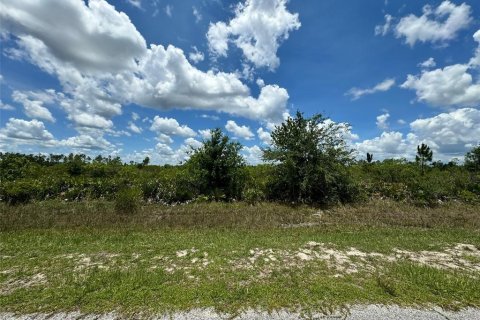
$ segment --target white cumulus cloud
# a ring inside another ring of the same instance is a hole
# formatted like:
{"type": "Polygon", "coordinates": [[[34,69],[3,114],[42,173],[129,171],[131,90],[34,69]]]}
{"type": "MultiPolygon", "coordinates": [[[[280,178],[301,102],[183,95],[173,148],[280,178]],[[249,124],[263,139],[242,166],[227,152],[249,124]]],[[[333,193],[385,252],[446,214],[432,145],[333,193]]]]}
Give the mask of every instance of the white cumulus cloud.
{"type": "Polygon", "coordinates": [[[0,129],[0,140],[4,140],[3,141],[11,139],[16,140],[23,140],[23,142],[37,143],[39,142],[42,144],[52,142],[54,141],[54,137],[45,127],[44,123],[35,119],[28,121],[20,119],[10,118],[6,124],[5,128],[0,129]]]}
{"type": "Polygon", "coordinates": [[[266,132],[263,128],[259,128],[257,131],[257,134],[259,138],[263,143],[267,145],[271,144],[272,140],[271,135],[267,130],[266,132]]]}
{"type": "Polygon", "coordinates": [[[402,88],[415,90],[418,100],[437,106],[477,106],[480,102],[480,84],[474,82],[472,75],[468,73],[469,65],[457,64],[440,69],[436,69],[431,71],[424,71],[419,75],[408,75],[406,80],[401,86],[402,88]]]}
{"type": "Polygon", "coordinates": [[[403,38],[408,45],[413,46],[418,42],[424,43],[429,42],[434,43],[438,43],[442,45],[447,45],[449,41],[455,39],[460,31],[467,28],[473,22],[471,7],[465,3],[457,5],[449,1],[444,1],[436,7],[429,5],[425,5],[421,16],[410,14],[399,19],[394,27],[393,22],[394,18],[390,15],[385,15],[386,23],[382,26],[376,26],[375,31],[375,35],[385,35],[393,28],[396,38],[403,38]]]}
{"type": "Polygon", "coordinates": [[[198,50],[196,46],[193,47],[194,51],[189,53],[189,57],[190,61],[191,61],[195,64],[200,62],[204,60],[204,54],[198,50]]]}
{"type": "Polygon", "coordinates": [[[3,28],[17,35],[29,35],[41,41],[48,49],[51,54],[58,59],[69,63],[79,70],[91,72],[116,71],[124,69],[135,69],[135,58],[141,57],[146,51],[146,42],[125,13],[116,11],[114,7],[105,1],[101,0],[89,0],[86,5],[85,1],[67,0],[44,0],[40,1],[22,0],[3,0],[0,12],[3,28]]]}
{"type": "Polygon", "coordinates": [[[196,132],[186,125],[180,125],[176,119],[170,118],[166,118],[155,116],[152,124],[150,130],[161,134],[185,137],[196,137],[196,132]]]}
{"type": "Polygon", "coordinates": [[[259,164],[263,162],[262,158],[263,152],[259,146],[255,145],[250,147],[246,146],[245,145],[242,149],[242,153],[247,163],[254,165],[259,164]]]}
{"type": "Polygon", "coordinates": [[[388,121],[390,115],[388,112],[381,115],[377,116],[376,121],[377,119],[376,123],[377,127],[384,130],[387,130],[389,126],[388,121]]]}
{"type": "Polygon", "coordinates": [[[223,22],[211,23],[207,35],[208,42],[211,52],[218,56],[226,56],[230,42],[240,49],[241,49],[245,58],[257,67],[266,67],[273,70],[279,65],[280,61],[276,54],[281,42],[289,37],[291,31],[299,29],[301,25],[297,14],[293,14],[289,12],[286,6],[288,0],[247,0],[243,3],[239,3],[236,7],[235,12],[235,17],[227,23],[223,22]]]}
{"type": "Polygon", "coordinates": [[[414,159],[416,151],[416,146],[422,143],[428,144],[434,152],[434,160],[448,161],[455,157],[462,158],[472,145],[477,145],[480,141],[480,111],[472,108],[463,108],[447,113],[442,113],[433,117],[414,120],[410,124],[410,131],[405,136],[403,133],[394,131],[384,132],[378,137],[358,142],[355,145],[361,156],[367,152],[373,153],[377,155],[376,159],[393,158],[401,158],[414,159]]]}
{"type": "Polygon", "coordinates": [[[226,125],[225,126],[226,130],[231,133],[236,137],[238,138],[242,138],[246,140],[250,140],[253,139],[254,135],[248,126],[239,126],[236,122],[232,120],[228,120],[226,125]]]}
{"type": "Polygon", "coordinates": [[[55,122],[54,118],[50,111],[43,104],[52,104],[54,101],[54,97],[46,92],[35,92],[31,91],[27,92],[15,91],[12,94],[12,98],[14,101],[23,105],[24,111],[27,116],[34,119],[39,119],[46,120],[51,122],[55,122]]]}

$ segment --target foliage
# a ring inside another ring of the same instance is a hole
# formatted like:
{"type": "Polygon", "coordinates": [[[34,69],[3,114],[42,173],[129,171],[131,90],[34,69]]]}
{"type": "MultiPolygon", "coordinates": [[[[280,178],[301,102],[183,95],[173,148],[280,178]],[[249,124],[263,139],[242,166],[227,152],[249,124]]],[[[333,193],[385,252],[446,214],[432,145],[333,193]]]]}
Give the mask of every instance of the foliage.
{"type": "Polygon", "coordinates": [[[245,165],[245,161],[239,153],[242,147],[238,142],[231,142],[228,136],[224,135],[219,128],[211,131],[211,135],[210,139],[204,141],[203,145],[194,151],[187,163],[187,166],[195,182],[197,190],[202,194],[210,196],[216,200],[225,199],[227,200],[240,198],[245,179],[244,169],[245,165]]]}
{"type": "Polygon", "coordinates": [[[120,190],[117,194],[115,200],[115,211],[120,214],[134,214],[138,211],[139,207],[139,202],[141,197],[141,193],[139,189],[127,187],[120,190]]]}
{"type": "Polygon", "coordinates": [[[476,172],[480,172],[480,145],[479,145],[475,147],[465,155],[465,166],[469,171],[476,172]]]}
{"type": "Polygon", "coordinates": [[[373,154],[367,152],[367,162],[370,163],[373,161],[373,154]]]}
{"type": "Polygon", "coordinates": [[[251,205],[255,205],[261,201],[264,200],[264,195],[262,191],[256,188],[249,188],[245,190],[243,194],[243,200],[247,203],[251,205]]]}
{"type": "MultiPolygon", "coordinates": [[[[85,155],[27,155],[15,153],[0,153],[0,201],[12,205],[19,205],[33,201],[37,202],[52,199],[58,199],[65,202],[101,200],[114,201],[118,192],[127,186],[138,189],[144,202],[171,205],[204,199],[226,199],[224,189],[211,190],[205,182],[207,175],[198,174],[198,169],[192,160],[188,165],[174,166],[144,165],[145,161],[140,163],[125,164],[117,157],[109,157],[98,156],[92,159],[85,155]],[[73,175],[69,164],[76,161],[81,168],[80,173],[73,175]]],[[[424,206],[436,206],[445,202],[465,202],[475,204],[480,204],[480,171],[475,171],[475,162],[478,157],[479,148],[475,147],[465,156],[465,165],[455,161],[446,162],[436,161],[422,175],[417,163],[401,159],[389,159],[368,163],[364,160],[356,162],[347,161],[343,164],[329,162],[322,159],[319,172],[324,174],[311,175],[305,178],[303,184],[297,187],[313,186],[312,196],[329,194],[329,198],[324,199],[323,203],[330,203],[340,201],[376,199],[389,199],[424,206]],[[328,179],[322,180],[325,175],[328,179]]],[[[252,204],[267,200],[294,201],[287,198],[290,186],[287,177],[280,169],[285,168],[280,162],[271,161],[270,163],[253,166],[239,166],[230,177],[239,178],[232,184],[234,197],[252,204]]]]}
{"type": "Polygon", "coordinates": [[[433,153],[428,145],[427,145],[423,143],[417,147],[416,163],[420,163],[422,175],[425,173],[425,166],[427,162],[431,162],[432,161],[433,153]]]}
{"type": "Polygon", "coordinates": [[[333,203],[339,201],[344,202],[353,201],[356,192],[354,185],[349,179],[346,166],[352,162],[352,152],[348,150],[342,134],[344,126],[328,121],[320,115],[315,115],[310,118],[304,118],[303,113],[297,112],[295,118],[289,118],[272,132],[272,146],[264,150],[264,159],[272,163],[275,167],[268,189],[270,198],[284,201],[306,203],[333,203]]]}

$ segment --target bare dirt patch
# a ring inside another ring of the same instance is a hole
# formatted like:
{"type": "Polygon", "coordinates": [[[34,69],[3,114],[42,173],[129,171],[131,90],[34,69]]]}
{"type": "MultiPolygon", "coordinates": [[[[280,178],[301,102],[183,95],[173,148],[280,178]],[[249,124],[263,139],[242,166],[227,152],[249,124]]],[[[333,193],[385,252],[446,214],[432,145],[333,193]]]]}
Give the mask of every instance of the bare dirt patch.
{"type": "Polygon", "coordinates": [[[28,288],[41,285],[45,285],[47,282],[47,278],[45,274],[41,273],[37,273],[33,275],[28,277],[10,279],[0,285],[0,295],[7,295],[12,293],[13,291],[21,289],[28,288]]]}

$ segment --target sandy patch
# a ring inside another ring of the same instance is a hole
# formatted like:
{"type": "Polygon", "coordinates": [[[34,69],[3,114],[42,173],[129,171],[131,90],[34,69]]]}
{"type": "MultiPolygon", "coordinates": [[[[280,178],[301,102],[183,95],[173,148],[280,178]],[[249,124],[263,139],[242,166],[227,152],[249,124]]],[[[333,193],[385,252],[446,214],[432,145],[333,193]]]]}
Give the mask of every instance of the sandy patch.
{"type": "Polygon", "coordinates": [[[47,283],[47,277],[42,273],[38,273],[29,277],[16,279],[11,279],[4,283],[0,287],[0,295],[6,295],[10,294],[14,291],[19,289],[28,288],[36,286],[43,285],[47,283]]]}
{"type": "Polygon", "coordinates": [[[248,257],[236,259],[229,261],[234,269],[258,269],[258,278],[265,278],[275,270],[282,268],[303,268],[309,263],[321,261],[325,263],[328,268],[335,272],[333,277],[338,277],[363,271],[372,272],[382,268],[382,263],[408,261],[440,269],[459,270],[476,274],[480,269],[480,263],[475,263],[480,257],[480,251],[476,246],[469,244],[457,244],[440,251],[424,251],[416,252],[396,249],[390,254],[384,254],[376,252],[365,252],[353,247],[343,250],[337,248],[333,245],[311,241],[296,250],[281,250],[268,248],[264,249],[260,248],[250,249],[248,257]],[[465,255],[469,255],[470,259],[465,259],[465,255]]]}

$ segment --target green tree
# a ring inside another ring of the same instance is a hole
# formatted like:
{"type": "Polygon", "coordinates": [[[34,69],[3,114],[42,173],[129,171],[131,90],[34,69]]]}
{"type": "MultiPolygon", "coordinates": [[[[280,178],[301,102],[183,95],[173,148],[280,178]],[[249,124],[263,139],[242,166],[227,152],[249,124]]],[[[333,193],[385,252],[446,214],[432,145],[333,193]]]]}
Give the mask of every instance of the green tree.
{"type": "Polygon", "coordinates": [[[433,153],[433,151],[431,151],[429,146],[423,143],[422,144],[417,146],[417,149],[416,162],[420,164],[421,168],[421,172],[423,176],[424,175],[426,163],[432,161],[433,153]]]}
{"type": "Polygon", "coordinates": [[[186,163],[191,173],[199,192],[202,194],[213,197],[216,200],[224,199],[229,200],[235,198],[240,198],[245,179],[245,162],[243,158],[239,153],[243,146],[239,143],[230,141],[229,137],[223,134],[220,128],[211,130],[211,137],[203,142],[202,146],[193,150],[191,157],[186,163]]]}
{"type": "Polygon", "coordinates": [[[275,128],[271,135],[272,139],[272,146],[263,151],[263,158],[274,166],[273,175],[268,187],[270,198],[286,201],[308,203],[327,203],[339,201],[346,202],[354,199],[356,189],[351,182],[345,166],[353,161],[352,150],[348,149],[343,135],[346,126],[329,121],[320,114],[315,115],[310,118],[305,118],[302,113],[297,111],[295,118],[290,117],[283,123],[275,128]]]}
{"type": "Polygon", "coordinates": [[[367,162],[370,163],[373,161],[373,154],[371,154],[367,152],[367,162]]]}
{"type": "Polygon", "coordinates": [[[468,170],[474,172],[480,172],[480,145],[478,145],[468,152],[465,156],[465,162],[464,164],[467,169],[468,170]]]}
{"type": "Polygon", "coordinates": [[[150,159],[147,155],[147,158],[146,156],[142,162],[143,167],[144,166],[148,166],[150,162],[150,159]]]}

